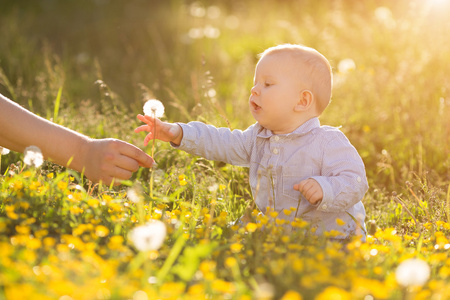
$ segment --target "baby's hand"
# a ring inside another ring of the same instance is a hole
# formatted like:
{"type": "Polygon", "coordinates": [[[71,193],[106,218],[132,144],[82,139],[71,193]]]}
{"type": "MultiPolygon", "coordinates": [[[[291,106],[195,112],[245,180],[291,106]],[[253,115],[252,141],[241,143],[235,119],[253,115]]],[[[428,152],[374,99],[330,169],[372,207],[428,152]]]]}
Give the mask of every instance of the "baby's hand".
{"type": "Polygon", "coordinates": [[[137,133],[144,131],[149,132],[144,140],[144,145],[147,146],[150,141],[154,138],[158,139],[165,142],[172,142],[175,144],[180,145],[183,135],[182,128],[178,125],[173,123],[163,122],[157,118],[152,118],[154,117],[146,115],[144,116],[139,114],[136,118],[143,122],[147,124],[140,126],[134,130],[137,133]]]}
{"type": "Polygon", "coordinates": [[[319,183],[315,180],[311,178],[304,180],[299,183],[294,185],[294,190],[297,190],[301,192],[308,202],[309,202],[314,205],[322,201],[323,197],[323,191],[319,183]]]}

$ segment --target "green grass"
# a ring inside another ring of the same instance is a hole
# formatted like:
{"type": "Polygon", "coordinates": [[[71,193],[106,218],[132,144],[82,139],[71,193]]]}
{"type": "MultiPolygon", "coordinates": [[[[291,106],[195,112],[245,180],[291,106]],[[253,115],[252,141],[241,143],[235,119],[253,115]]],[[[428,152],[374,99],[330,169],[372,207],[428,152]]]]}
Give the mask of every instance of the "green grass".
{"type": "Polygon", "coordinates": [[[321,118],[322,124],[339,126],[358,150],[365,163],[370,188],[364,199],[370,237],[367,243],[352,242],[346,246],[305,236],[301,230],[290,233],[273,218],[252,217],[252,222],[268,222],[265,229],[229,225],[243,215],[252,202],[246,169],[209,161],[180,152],[161,142],[156,142],[155,198],[149,196],[151,170],[141,169],[129,182],[129,186],[142,185],[143,204],[136,204],[127,199],[128,185],[112,189],[92,185],[78,174],[48,163],[38,169],[23,168],[22,154],[12,153],[1,157],[0,198],[0,253],[0,298],[13,298],[16,292],[52,299],[67,295],[75,299],[138,299],[140,290],[149,297],[197,299],[205,294],[212,298],[255,299],[265,290],[276,299],[295,291],[307,299],[333,292],[360,299],[369,294],[378,299],[447,297],[450,278],[450,263],[447,258],[450,230],[450,174],[449,170],[450,104],[450,62],[449,17],[450,3],[434,1],[361,1],[357,3],[334,1],[197,1],[127,1],[26,1],[2,3],[0,17],[0,92],[41,116],[95,138],[113,137],[125,140],[143,148],[143,136],[132,132],[138,123],[135,117],[148,97],[160,99],[166,105],[166,121],[200,120],[218,126],[244,129],[254,122],[247,103],[258,53],[270,46],[282,43],[301,43],[316,48],[330,60],[336,77],[332,103],[321,118]],[[137,253],[127,234],[140,223],[142,208],[146,219],[159,217],[168,225],[168,237],[158,252],[137,253]],[[395,267],[408,257],[420,257],[431,266],[431,279],[422,287],[402,289],[395,282],[395,267]],[[356,68],[347,72],[339,71],[339,62],[348,58],[354,61],[356,68]],[[221,33],[217,38],[188,38],[200,28],[207,34],[221,33]],[[148,277],[159,277],[157,284],[148,284],[148,277]]]}

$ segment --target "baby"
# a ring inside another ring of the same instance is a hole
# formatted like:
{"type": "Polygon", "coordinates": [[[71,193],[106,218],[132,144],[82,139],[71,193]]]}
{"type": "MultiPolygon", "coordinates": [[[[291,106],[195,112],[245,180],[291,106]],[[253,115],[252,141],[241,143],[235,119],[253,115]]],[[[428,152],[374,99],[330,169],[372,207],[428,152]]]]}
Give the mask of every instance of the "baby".
{"type": "Polygon", "coordinates": [[[365,210],[361,201],[368,188],[364,164],[357,151],[342,132],[336,128],[328,126],[321,126],[318,118],[325,109],[331,100],[332,74],[329,62],[322,54],[311,48],[299,45],[286,44],[269,48],[261,54],[255,70],[254,83],[249,100],[249,106],[252,114],[257,122],[244,131],[219,128],[199,122],[179,123],[169,123],[147,116],[138,115],[138,119],[147,124],[136,128],[134,132],[149,131],[145,139],[145,145],[154,138],[171,143],[176,148],[198,156],[235,165],[249,167],[249,176],[251,188],[256,204],[263,214],[268,208],[280,212],[279,216],[291,221],[296,216],[310,222],[315,228],[316,235],[333,230],[341,232],[335,238],[343,239],[358,235],[365,240],[365,210]],[[281,212],[285,209],[295,209],[295,213],[287,215],[281,212]]]}

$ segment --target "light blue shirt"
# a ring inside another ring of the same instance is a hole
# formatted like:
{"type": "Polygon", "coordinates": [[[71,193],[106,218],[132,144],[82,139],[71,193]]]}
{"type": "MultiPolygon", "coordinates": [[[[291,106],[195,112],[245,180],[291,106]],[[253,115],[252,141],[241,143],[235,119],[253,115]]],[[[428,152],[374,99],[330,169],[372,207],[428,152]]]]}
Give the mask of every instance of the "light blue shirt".
{"type": "Polygon", "coordinates": [[[365,210],[361,201],[368,188],[364,164],[357,151],[342,132],[335,127],[321,126],[318,118],[312,118],[290,133],[277,135],[255,123],[244,131],[219,128],[199,122],[179,123],[183,130],[183,138],[180,145],[175,148],[209,159],[249,168],[249,181],[256,205],[264,213],[268,206],[279,212],[279,217],[292,221],[296,215],[317,227],[315,234],[320,234],[327,231],[336,230],[343,234],[336,238],[344,238],[354,235],[360,235],[365,239],[365,210]],[[318,205],[312,205],[292,186],[307,178],[314,178],[323,189],[323,199],[318,205]],[[283,210],[292,208],[297,209],[287,217],[283,210]],[[340,219],[346,223],[340,226],[335,219],[340,219]]]}

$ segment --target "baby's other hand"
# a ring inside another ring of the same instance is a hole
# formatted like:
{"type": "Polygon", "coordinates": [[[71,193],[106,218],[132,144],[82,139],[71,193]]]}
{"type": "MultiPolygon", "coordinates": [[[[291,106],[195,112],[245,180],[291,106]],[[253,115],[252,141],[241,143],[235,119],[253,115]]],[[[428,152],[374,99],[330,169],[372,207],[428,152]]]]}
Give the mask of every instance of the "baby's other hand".
{"type": "Polygon", "coordinates": [[[294,190],[297,190],[301,192],[307,201],[314,205],[322,201],[323,197],[323,191],[319,183],[315,180],[311,178],[304,180],[299,183],[294,185],[294,190]]]}
{"type": "Polygon", "coordinates": [[[140,126],[134,130],[137,133],[144,131],[149,132],[144,140],[144,145],[147,146],[150,141],[155,138],[165,142],[172,142],[175,144],[180,144],[183,135],[181,127],[177,124],[165,122],[151,116],[146,115],[144,116],[139,114],[136,118],[143,122],[147,124],[140,126]]]}

